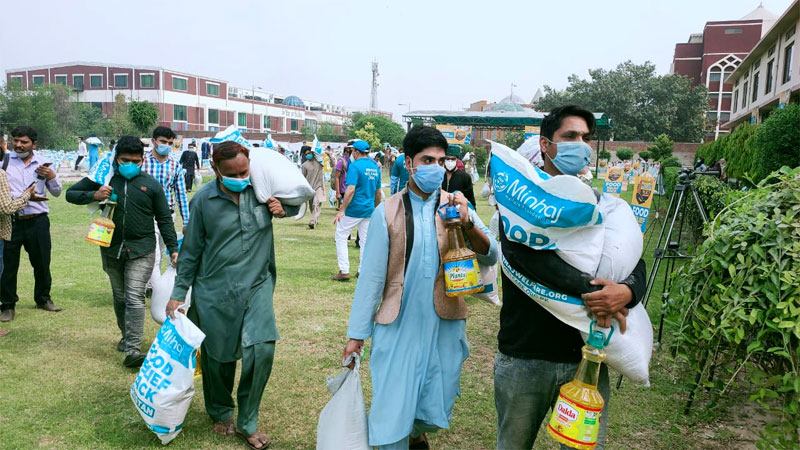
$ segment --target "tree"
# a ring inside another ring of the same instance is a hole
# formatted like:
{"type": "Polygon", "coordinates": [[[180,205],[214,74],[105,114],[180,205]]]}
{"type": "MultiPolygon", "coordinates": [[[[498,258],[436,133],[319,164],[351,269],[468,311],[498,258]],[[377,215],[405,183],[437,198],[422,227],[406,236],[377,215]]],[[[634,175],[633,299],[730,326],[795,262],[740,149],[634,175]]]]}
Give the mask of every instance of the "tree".
{"type": "Polygon", "coordinates": [[[94,106],[88,103],[74,103],[77,116],[77,125],[75,131],[78,136],[86,137],[93,133],[102,136],[107,136],[111,133],[109,120],[102,114],[102,109],[94,106]]]}
{"type": "Polygon", "coordinates": [[[33,127],[38,133],[38,147],[43,148],[56,148],[60,149],[74,147],[73,131],[76,124],[76,115],[73,104],[69,100],[69,90],[62,85],[44,85],[36,87],[28,92],[16,84],[4,87],[0,94],[0,122],[4,128],[12,129],[20,125],[27,125],[33,127]]]}
{"type": "Polygon", "coordinates": [[[328,122],[323,122],[314,127],[308,127],[304,125],[301,129],[301,132],[304,136],[306,140],[311,141],[314,137],[315,134],[320,142],[334,142],[346,139],[344,135],[336,131],[335,124],[328,122]]]}
{"type": "Polygon", "coordinates": [[[618,159],[622,161],[626,161],[631,160],[634,154],[634,152],[631,148],[623,147],[619,147],[615,152],[618,159]]]}
{"type": "Polygon", "coordinates": [[[611,158],[611,154],[609,151],[605,150],[601,150],[598,154],[598,158],[607,160],[611,158]]]}
{"type": "Polygon", "coordinates": [[[125,95],[120,93],[115,96],[114,108],[110,118],[110,124],[112,135],[116,137],[124,135],[132,135],[136,134],[136,128],[133,123],[132,123],[128,114],[128,104],[125,95]]]}
{"type": "Polygon", "coordinates": [[[652,155],[647,151],[643,151],[638,154],[638,156],[639,158],[644,161],[649,161],[652,157],[652,155]]]}
{"type": "Polygon", "coordinates": [[[129,121],[140,135],[149,136],[152,130],[156,125],[158,120],[158,108],[154,105],[146,101],[131,101],[127,106],[128,110],[127,112],[129,121]]]}
{"type": "Polygon", "coordinates": [[[615,140],[641,140],[650,141],[660,134],[664,133],[680,141],[697,142],[704,136],[704,116],[707,105],[706,89],[702,86],[693,88],[686,77],[676,75],[656,76],[654,64],[649,62],[639,65],[626,61],[613,70],[595,69],[589,71],[590,79],[586,80],[574,74],[568,78],[569,86],[561,92],[548,86],[544,87],[545,94],[538,104],[542,111],[549,111],[558,106],[574,103],[596,112],[604,112],[615,122],[611,130],[598,130],[598,137],[607,138],[610,132],[615,140]]]}
{"type": "Polygon", "coordinates": [[[366,115],[362,113],[354,113],[351,118],[353,126],[349,127],[348,134],[350,138],[357,138],[357,130],[362,130],[368,122],[372,124],[381,144],[387,142],[396,147],[401,146],[405,133],[403,127],[387,118],[379,115],[366,115]]]}
{"type": "Polygon", "coordinates": [[[753,141],[755,149],[753,172],[756,180],[761,180],[774,171],[786,165],[792,168],[800,166],[800,116],[800,105],[794,104],[783,109],[775,110],[760,126],[756,132],[753,141]]]}
{"type": "Polygon", "coordinates": [[[648,153],[655,161],[661,161],[671,156],[674,149],[674,142],[665,134],[659,134],[656,138],[653,144],[648,149],[648,153]]]}
{"type": "Polygon", "coordinates": [[[512,149],[517,149],[523,144],[524,140],[524,130],[515,130],[505,133],[503,139],[500,140],[500,144],[501,143],[512,149]]]}
{"type": "Polygon", "coordinates": [[[362,128],[355,131],[355,138],[361,139],[369,143],[372,150],[377,151],[383,147],[382,142],[374,126],[371,122],[367,122],[362,128]]]}

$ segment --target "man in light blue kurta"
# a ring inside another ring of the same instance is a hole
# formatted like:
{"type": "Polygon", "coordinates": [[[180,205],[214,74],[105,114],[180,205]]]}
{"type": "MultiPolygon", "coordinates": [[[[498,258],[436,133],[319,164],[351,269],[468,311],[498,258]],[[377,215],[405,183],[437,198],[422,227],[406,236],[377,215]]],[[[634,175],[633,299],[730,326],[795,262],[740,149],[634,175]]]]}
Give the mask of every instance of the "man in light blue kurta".
{"type": "MultiPolygon", "coordinates": [[[[428,194],[417,185],[426,184],[423,176],[418,179],[412,166],[408,195],[413,216],[413,246],[407,258],[401,305],[396,319],[385,325],[376,323],[376,311],[381,303],[386,285],[390,251],[390,233],[386,218],[386,202],[374,210],[368,233],[370,237],[364,250],[364,261],[354,296],[347,336],[352,340],[362,340],[372,337],[370,359],[373,393],[369,417],[369,444],[386,448],[409,448],[409,434],[414,438],[427,432],[449,427],[455,397],[460,393],[459,384],[462,363],[468,357],[469,349],[465,331],[466,319],[450,320],[441,318],[435,307],[434,296],[436,280],[440,273],[440,251],[435,218],[439,205],[448,202],[462,205],[466,211],[467,204],[462,194],[453,195],[436,189],[428,194]]],[[[471,224],[467,237],[480,236],[486,254],[476,251],[482,264],[495,264],[497,257],[496,243],[476,213],[472,209],[461,217],[468,217],[471,224]]],[[[435,148],[441,155],[432,164],[440,169],[444,159],[444,148],[435,148]]],[[[407,153],[410,146],[404,143],[407,153]]]]}

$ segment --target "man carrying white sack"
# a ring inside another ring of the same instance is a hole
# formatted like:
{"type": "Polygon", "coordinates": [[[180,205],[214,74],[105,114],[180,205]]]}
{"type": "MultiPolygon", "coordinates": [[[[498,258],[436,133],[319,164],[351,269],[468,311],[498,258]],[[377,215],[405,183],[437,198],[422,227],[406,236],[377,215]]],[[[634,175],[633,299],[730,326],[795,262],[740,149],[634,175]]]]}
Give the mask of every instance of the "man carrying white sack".
{"type": "MultiPolygon", "coordinates": [[[[498,416],[497,448],[502,449],[532,448],[542,421],[554,403],[561,386],[573,379],[581,358],[581,349],[584,343],[580,332],[560,320],[523,292],[503,273],[503,300],[498,337],[498,353],[495,360],[495,400],[498,416]]],[[[564,294],[582,298],[585,305],[601,326],[610,326],[612,316],[619,322],[620,333],[625,331],[625,319],[628,309],[638,304],[644,294],[646,281],[644,261],[640,260],[632,274],[620,283],[594,277],[569,266],[553,251],[535,250],[525,245],[507,240],[501,222],[500,237],[502,253],[512,268],[531,280],[564,294]]],[[[540,141],[544,164],[543,171],[550,175],[576,175],[589,164],[591,150],[587,142],[595,129],[595,120],[592,113],[574,104],[553,109],[542,122],[540,141]]],[[[603,448],[605,443],[610,391],[608,367],[602,364],[598,388],[605,401],[596,448],[603,448]]]]}

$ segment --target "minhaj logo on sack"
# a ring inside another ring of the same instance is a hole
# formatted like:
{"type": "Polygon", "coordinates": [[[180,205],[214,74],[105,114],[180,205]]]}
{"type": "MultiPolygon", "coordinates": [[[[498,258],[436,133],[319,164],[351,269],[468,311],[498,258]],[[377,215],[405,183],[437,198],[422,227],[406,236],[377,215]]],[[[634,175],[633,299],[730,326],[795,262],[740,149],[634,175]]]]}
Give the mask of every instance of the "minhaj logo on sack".
{"type": "Polygon", "coordinates": [[[492,182],[493,187],[495,192],[499,193],[505,191],[508,185],[508,175],[503,172],[499,172],[493,177],[492,182]]]}

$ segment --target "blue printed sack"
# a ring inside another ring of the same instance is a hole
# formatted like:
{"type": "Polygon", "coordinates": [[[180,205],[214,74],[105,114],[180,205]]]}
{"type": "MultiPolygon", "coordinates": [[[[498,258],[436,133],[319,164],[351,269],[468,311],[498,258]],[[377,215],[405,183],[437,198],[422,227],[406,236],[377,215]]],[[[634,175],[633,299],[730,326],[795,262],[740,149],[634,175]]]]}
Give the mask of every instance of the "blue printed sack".
{"type": "Polygon", "coordinates": [[[194,375],[197,362],[197,351],[206,335],[184,315],[176,312],[175,319],[167,318],[154,341],[130,390],[130,395],[134,404],[150,430],[154,432],[165,446],[181,432],[184,419],[194,393],[194,375]]]}

